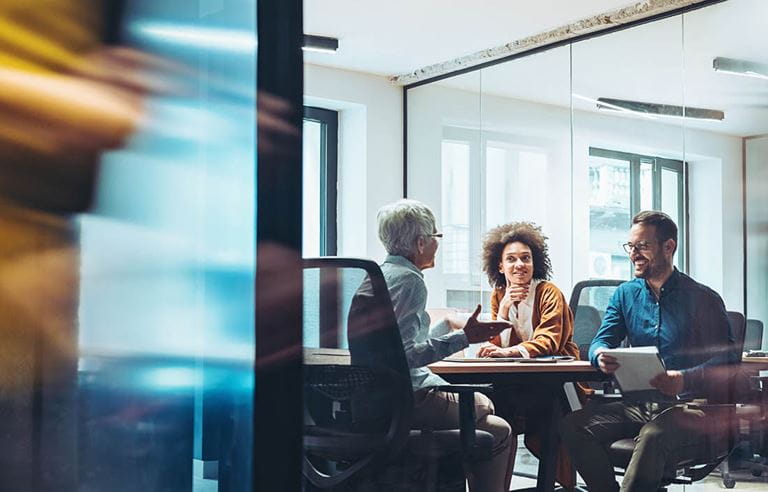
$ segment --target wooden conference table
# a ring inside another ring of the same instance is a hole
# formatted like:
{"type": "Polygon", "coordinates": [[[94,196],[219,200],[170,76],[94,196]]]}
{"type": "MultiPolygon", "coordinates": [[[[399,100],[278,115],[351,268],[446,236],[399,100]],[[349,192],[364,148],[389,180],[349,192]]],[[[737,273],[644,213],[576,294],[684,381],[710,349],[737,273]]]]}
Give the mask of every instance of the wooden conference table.
{"type": "Polygon", "coordinates": [[[491,383],[501,386],[506,385],[548,387],[553,397],[549,414],[543,417],[549,421],[542,436],[542,446],[537,477],[537,491],[553,491],[555,484],[556,460],[560,441],[557,429],[559,420],[563,415],[566,402],[563,384],[567,382],[592,381],[603,380],[607,378],[585,361],[570,361],[521,363],[521,362],[470,361],[453,362],[448,359],[428,366],[432,371],[452,383],[491,383]]]}

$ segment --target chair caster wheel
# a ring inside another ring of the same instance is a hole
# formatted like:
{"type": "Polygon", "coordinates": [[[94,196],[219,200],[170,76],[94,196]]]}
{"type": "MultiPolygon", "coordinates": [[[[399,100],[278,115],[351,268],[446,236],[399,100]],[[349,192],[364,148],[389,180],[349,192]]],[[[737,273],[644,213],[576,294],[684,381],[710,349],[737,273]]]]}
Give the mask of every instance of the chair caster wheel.
{"type": "Polygon", "coordinates": [[[722,477],[722,482],[725,488],[730,489],[734,488],[736,483],[735,479],[730,476],[731,475],[727,475],[722,477]]]}

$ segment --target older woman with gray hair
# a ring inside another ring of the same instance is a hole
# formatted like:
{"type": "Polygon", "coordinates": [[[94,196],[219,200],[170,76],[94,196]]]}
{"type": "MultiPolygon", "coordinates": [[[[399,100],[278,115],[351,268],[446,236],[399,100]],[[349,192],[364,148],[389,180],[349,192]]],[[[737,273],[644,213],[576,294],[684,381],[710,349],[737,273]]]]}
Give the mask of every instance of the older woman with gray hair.
{"type": "MultiPolygon", "coordinates": [[[[437,390],[438,386],[448,383],[425,367],[474,343],[487,341],[512,325],[504,321],[486,322],[477,321],[480,305],[463,326],[455,321],[442,320],[430,329],[431,318],[426,311],[427,290],[422,271],[435,266],[435,258],[441,233],[437,232],[434,215],[426,205],[414,200],[401,200],[381,208],[378,213],[378,235],[388,254],[381,267],[393,305],[410,370],[415,402],[413,428],[454,429],[459,427],[459,408],[457,395],[437,390]]],[[[472,492],[508,490],[511,472],[508,468],[511,444],[511,428],[507,422],[494,414],[494,406],[488,398],[479,393],[475,395],[476,428],[490,432],[494,438],[494,451],[491,459],[468,463],[470,488],[472,492]]]]}

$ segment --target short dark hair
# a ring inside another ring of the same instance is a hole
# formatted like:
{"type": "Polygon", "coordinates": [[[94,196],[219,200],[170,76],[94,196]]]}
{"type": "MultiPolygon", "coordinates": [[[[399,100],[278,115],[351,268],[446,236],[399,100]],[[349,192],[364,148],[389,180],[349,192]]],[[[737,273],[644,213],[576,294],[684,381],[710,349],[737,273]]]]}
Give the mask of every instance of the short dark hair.
{"type": "Polygon", "coordinates": [[[647,211],[642,211],[635,215],[632,220],[632,224],[651,225],[655,226],[656,240],[662,243],[669,239],[673,239],[677,245],[678,228],[672,219],[665,213],[658,211],[649,210],[647,211]]]}
{"type": "Polygon", "coordinates": [[[530,222],[516,222],[498,226],[488,231],[484,240],[482,253],[483,269],[487,276],[491,286],[497,288],[504,288],[506,284],[506,279],[503,273],[499,272],[499,267],[503,251],[507,244],[518,242],[524,243],[531,249],[534,268],[533,279],[548,280],[551,274],[551,263],[546,242],[547,237],[543,235],[541,228],[530,222]]]}

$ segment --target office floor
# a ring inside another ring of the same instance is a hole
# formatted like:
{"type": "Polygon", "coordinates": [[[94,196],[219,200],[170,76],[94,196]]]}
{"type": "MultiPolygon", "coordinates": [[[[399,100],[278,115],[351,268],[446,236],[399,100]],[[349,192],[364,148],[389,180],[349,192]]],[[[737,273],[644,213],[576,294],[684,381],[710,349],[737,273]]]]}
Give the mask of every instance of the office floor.
{"type": "MultiPolygon", "coordinates": [[[[730,490],[745,492],[768,492],[768,472],[760,477],[753,477],[748,469],[732,470],[732,475],[736,482],[735,488],[730,490]]],[[[713,473],[712,475],[701,481],[689,486],[677,485],[668,487],[668,492],[703,492],[725,490],[729,490],[724,487],[718,473],[713,473]]],[[[538,460],[525,448],[520,438],[515,471],[533,475],[537,473],[538,460]]],[[[536,486],[536,480],[514,475],[511,486],[511,490],[517,490],[536,486]]],[[[579,483],[584,484],[579,478],[579,483]]]]}

